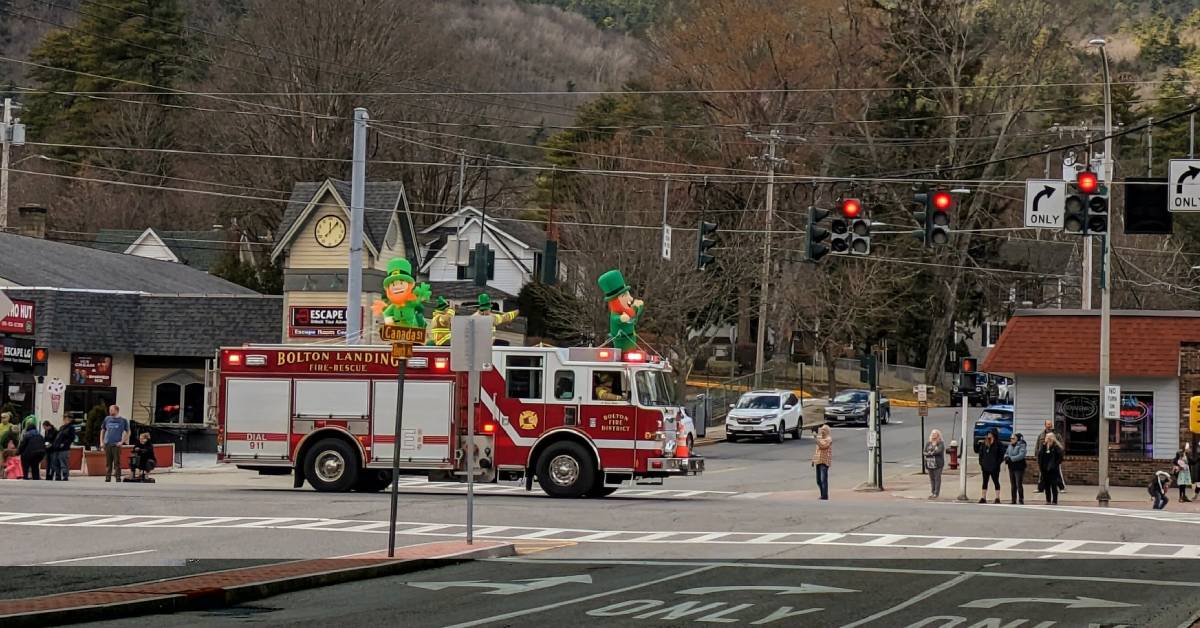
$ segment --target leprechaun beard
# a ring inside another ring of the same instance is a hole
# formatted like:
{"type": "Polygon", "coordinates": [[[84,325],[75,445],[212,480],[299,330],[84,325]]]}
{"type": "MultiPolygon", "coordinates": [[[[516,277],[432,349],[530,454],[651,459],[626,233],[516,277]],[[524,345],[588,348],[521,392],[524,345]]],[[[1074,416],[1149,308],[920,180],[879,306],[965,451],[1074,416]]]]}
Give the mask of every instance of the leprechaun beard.
{"type": "Polygon", "coordinates": [[[632,317],[636,314],[634,309],[626,306],[621,302],[620,297],[612,300],[608,302],[610,312],[619,315],[623,314],[632,317]]]}

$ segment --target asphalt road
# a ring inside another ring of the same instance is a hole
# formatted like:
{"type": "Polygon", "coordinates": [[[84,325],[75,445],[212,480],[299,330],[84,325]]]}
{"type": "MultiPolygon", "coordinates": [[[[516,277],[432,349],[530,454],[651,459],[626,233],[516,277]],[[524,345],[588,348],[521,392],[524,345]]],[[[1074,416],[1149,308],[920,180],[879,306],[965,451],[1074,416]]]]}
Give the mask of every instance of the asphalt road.
{"type": "MultiPolygon", "coordinates": [[[[847,625],[935,589],[947,602],[927,616],[924,602],[898,609],[874,625],[918,625],[926,616],[964,617],[926,624],[931,626],[1088,625],[1070,619],[1089,609],[1064,607],[1063,601],[961,606],[987,596],[1010,598],[1076,594],[1140,606],[1118,606],[1113,613],[1159,613],[1168,623],[1200,606],[1198,572],[1200,512],[1084,508],[963,504],[848,490],[865,479],[865,432],[854,428],[835,428],[834,500],[818,502],[810,465],[812,438],[778,444],[750,442],[722,443],[702,448],[709,468],[703,476],[623,489],[608,499],[558,500],[511,485],[481,485],[475,511],[477,537],[513,541],[526,558],[581,561],[572,563],[490,563],[419,576],[422,582],[481,580],[496,583],[586,573],[596,576],[591,583],[565,581],[529,594],[496,595],[476,587],[421,588],[395,579],[332,589],[282,597],[204,617],[204,623],[262,621],[275,624],[327,622],[330,608],[367,618],[392,596],[394,608],[440,609],[433,615],[396,616],[396,625],[450,625],[580,598],[587,599],[513,618],[507,625],[553,625],[567,621],[612,625],[679,625],[727,611],[703,624],[736,617],[743,624],[765,619],[786,605],[796,612],[813,607],[811,625],[847,625]],[[798,586],[803,583],[851,589],[856,593],[746,590],[680,594],[681,589],[739,584],[747,586],[798,586]],[[1066,579],[1000,579],[974,571],[1030,571],[1044,564],[1066,579]],[[1121,596],[1121,584],[1094,579],[1110,566],[1143,601],[1121,596]],[[768,561],[789,567],[730,567],[710,561],[768,561]],[[691,616],[691,606],[654,614],[687,602],[723,603],[691,616]],[[988,618],[1030,619],[1026,624],[978,623],[988,618]],[[453,603],[465,596],[480,603],[468,609],[453,603]],[[847,566],[846,558],[870,561],[847,566]],[[632,606],[603,609],[622,601],[632,606]]],[[[2,482],[0,564],[34,566],[7,570],[26,590],[49,591],[108,584],[137,570],[112,570],[112,578],[94,575],[98,568],[150,566],[159,574],[188,569],[192,560],[263,560],[343,556],[382,549],[387,544],[388,494],[326,494],[291,487],[291,478],[227,471],[162,474],[157,484],[107,484],[90,477],[63,482],[2,482]]],[[[400,500],[398,544],[404,545],[464,536],[465,507],[462,485],[426,483],[407,481],[400,500]]],[[[916,482],[921,426],[898,409],[883,438],[890,476],[916,482]]],[[[936,410],[928,425],[939,425],[950,439],[953,410],[936,410]]],[[[794,625],[802,620],[779,616],[767,623],[794,625]]]]}
{"type": "MultiPolygon", "coordinates": [[[[1200,585],[1196,566],[1144,561],[1102,561],[936,560],[927,558],[898,561],[772,561],[748,562],[678,561],[559,561],[527,559],[484,561],[285,595],[219,611],[141,618],[140,622],[166,627],[258,625],[273,626],[393,625],[417,628],[491,626],[679,626],[723,624],[762,625],[951,627],[956,626],[1187,626],[1194,619],[1200,585]]],[[[132,625],[132,620],[88,624],[96,627],[132,625]]]]}

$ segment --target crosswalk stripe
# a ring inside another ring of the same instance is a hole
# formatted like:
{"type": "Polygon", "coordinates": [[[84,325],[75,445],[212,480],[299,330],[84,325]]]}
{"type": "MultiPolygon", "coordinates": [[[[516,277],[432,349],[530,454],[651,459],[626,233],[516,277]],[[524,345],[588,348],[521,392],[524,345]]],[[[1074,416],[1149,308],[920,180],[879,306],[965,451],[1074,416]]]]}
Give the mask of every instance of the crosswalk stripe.
{"type": "Polygon", "coordinates": [[[863,545],[872,546],[886,546],[906,538],[904,535],[892,535],[882,535],[877,538],[868,541],[863,545]]]}
{"type": "MultiPolygon", "coordinates": [[[[1122,542],[1099,540],[1062,540],[855,533],[787,532],[600,530],[484,525],[475,529],[475,535],[523,541],[535,541],[552,537],[554,542],[573,543],[648,543],[652,544],[697,543],[791,546],[815,545],[880,547],[897,549],[992,550],[1051,555],[1058,554],[1122,556],[1134,556],[1142,558],[1200,557],[1200,545],[1122,542]]],[[[389,522],[319,518],[180,516],[123,515],[0,512],[0,525],[21,526],[85,527],[108,525],[116,529],[140,527],[274,529],[321,532],[380,533],[389,522]]],[[[434,524],[399,522],[397,534],[457,537],[466,533],[463,524],[434,524]]]]}
{"type": "Polygon", "coordinates": [[[1124,543],[1114,549],[1109,553],[1113,555],[1135,555],[1136,553],[1149,545],[1145,543],[1124,543]]]}
{"type": "Polygon", "coordinates": [[[145,521],[138,521],[128,524],[131,526],[139,527],[148,526],[154,526],[173,523],[189,519],[191,517],[173,516],[166,517],[153,518],[145,521]]]}

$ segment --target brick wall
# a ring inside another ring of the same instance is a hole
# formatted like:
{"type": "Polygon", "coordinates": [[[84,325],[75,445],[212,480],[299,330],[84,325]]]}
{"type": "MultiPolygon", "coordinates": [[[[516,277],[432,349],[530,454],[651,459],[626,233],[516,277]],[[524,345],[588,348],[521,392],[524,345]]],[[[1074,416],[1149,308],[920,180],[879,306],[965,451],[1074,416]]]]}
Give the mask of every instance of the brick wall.
{"type": "MultiPolygon", "coordinates": [[[[1110,454],[1109,465],[1110,486],[1139,486],[1148,485],[1155,471],[1160,470],[1170,471],[1173,461],[1138,457],[1117,456],[1110,454]]],[[[1088,456],[1066,456],[1063,463],[1063,474],[1068,485],[1096,485],[1098,481],[1098,466],[1096,457],[1088,456]]],[[[1025,477],[1026,483],[1037,484],[1039,480],[1039,471],[1035,462],[1031,456],[1025,477]]]]}
{"type": "Polygon", "coordinates": [[[1189,431],[1190,401],[1191,396],[1200,394],[1200,343],[1182,343],[1180,350],[1180,379],[1179,390],[1180,398],[1179,402],[1180,412],[1180,442],[1191,442],[1193,447],[1197,446],[1197,437],[1189,431]]]}

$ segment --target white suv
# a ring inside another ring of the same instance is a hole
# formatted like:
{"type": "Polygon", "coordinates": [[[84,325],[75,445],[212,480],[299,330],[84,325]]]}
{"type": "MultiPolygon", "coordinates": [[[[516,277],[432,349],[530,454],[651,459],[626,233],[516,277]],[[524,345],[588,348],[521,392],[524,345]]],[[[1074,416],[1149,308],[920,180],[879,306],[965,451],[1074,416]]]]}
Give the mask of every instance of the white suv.
{"type": "Polygon", "coordinates": [[[801,438],[802,420],[802,407],[799,399],[794,392],[787,390],[761,390],[744,393],[736,404],[731,404],[725,423],[727,441],[734,442],[741,436],[768,436],[781,444],[784,440],[784,434],[790,432],[795,439],[801,438]]]}

